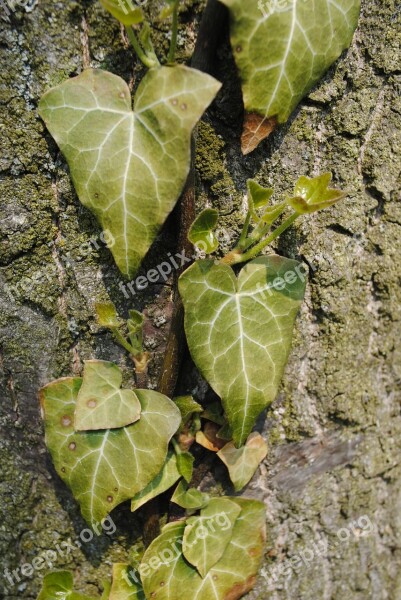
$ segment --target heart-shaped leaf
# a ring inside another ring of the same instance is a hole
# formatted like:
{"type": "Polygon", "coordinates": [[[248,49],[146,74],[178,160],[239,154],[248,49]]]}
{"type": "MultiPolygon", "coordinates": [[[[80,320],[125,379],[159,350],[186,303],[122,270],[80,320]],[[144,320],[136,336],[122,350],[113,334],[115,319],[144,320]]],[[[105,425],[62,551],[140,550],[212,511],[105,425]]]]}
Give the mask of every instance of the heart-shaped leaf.
{"type": "Polygon", "coordinates": [[[128,564],[117,563],[113,565],[113,578],[110,593],[108,600],[146,600],[141,584],[130,576],[131,569],[128,564]]]}
{"type": "Polygon", "coordinates": [[[331,206],[346,197],[347,193],[340,190],[328,187],[332,178],[332,173],[326,173],[314,178],[309,178],[305,176],[300,177],[294,189],[294,196],[288,199],[288,203],[294,210],[300,214],[306,214],[315,212],[331,206]]]}
{"type": "Polygon", "coordinates": [[[208,254],[213,252],[218,248],[219,243],[214,233],[218,220],[218,211],[214,209],[204,209],[193,223],[188,233],[188,240],[200,250],[208,254]]]}
{"type": "Polygon", "coordinates": [[[192,565],[196,567],[201,576],[204,578],[210,570],[223,555],[226,548],[231,539],[233,531],[233,526],[241,511],[240,506],[236,503],[227,498],[212,498],[207,507],[202,510],[199,516],[188,518],[183,537],[183,545],[182,547],[184,556],[192,565]]]}
{"type": "Polygon", "coordinates": [[[177,455],[171,450],[168,454],[165,463],[163,467],[156,477],[142,490],[132,498],[131,507],[131,511],[134,512],[150,500],[166,491],[171,487],[181,478],[181,474],[177,466],[177,455]]]}
{"type": "Polygon", "coordinates": [[[183,66],[152,68],[142,80],[136,93],[134,113],[131,108],[131,95],[127,84],[119,77],[101,70],[89,69],[47,92],[40,101],[39,112],[67,160],[78,196],[83,204],[95,213],[103,228],[114,242],[109,245],[118,266],[125,275],[133,276],[165,220],[173,208],[184,186],[190,165],[190,139],[193,128],[221,86],[215,79],[198,71],[183,66]]]}
{"type": "Polygon", "coordinates": [[[82,378],[65,378],[53,382],[41,389],[40,397],[45,423],[46,444],[50,451],[57,472],[64,482],[70,487],[75,498],[80,504],[82,514],[89,524],[100,523],[114,507],[124,501],[132,498],[155,478],[162,468],[166,458],[169,441],[180,425],[180,414],[173,402],[163,395],[151,390],[135,390],[141,406],[141,419],[128,427],[101,431],[75,432],[73,426],[76,401],[82,382],[82,378]]]}
{"type": "Polygon", "coordinates": [[[220,0],[230,9],[231,25],[231,43],[241,78],[245,109],[248,114],[245,120],[243,143],[243,153],[251,152],[263,138],[267,137],[277,123],[285,123],[301,100],[319,80],[330,66],[350,44],[357,24],[360,8],[360,0],[326,0],[277,2],[269,0],[220,0]]]}
{"type": "Polygon", "coordinates": [[[73,591],[73,577],[70,571],[56,571],[45,575],[43,581],[42,588],[37,599],[38,600],[99,600],[88,596],[77,593],[73,591]]]}
{"type": "Polygon", "coordinates": [[[241,490],[252,478],[261,462],[267,455],[267,444],[260,434],[255,432],[250,435],[246,443],[243,447],[237,449],[232,441],[226,444],[217,454],[227,467],[229,472],[230,478],[234,485],[235,491],[241,490]]]}
{"type": "Polygon", "coordinates": [[[194,488],[188,489],[187,485],[184,481],[180,481],[170,501],[187,510],[191,511],[195,511],[200,509],[206,507],[209,502],[210,498],[208,494],[202,492],[194,488]]]}
{"type": "Polygon", "coordinates": [[[186,526],[185,522],[171,523],[164,527],[161,534],[147,549],[140,567],[141,576],[146,597],[156,600],[175,600],[183,597],[183,590],[190,591],[190,597],[199,600],[237,600],[253,588],[263,552],[265,537],[265,508],[262,502],[246,499],[230,498],[230,501],[235,502],[242,510],[232,526],[232,536],[222,556],[212,567],[203,579],[198,572],[183,556],[180,551],[186,526]]]}
{"type": "Polygon", "coordinates": [[[122,375],[120,368],[115,364],[107,361],[95,360],[85,361],[82,384],[77,397],[74,423],[76,431],[81,431],[120,428],[133,423],[140,418],[141,405],[137,396],[132,390],[121,389],[122,375]]]}
{"type": "Polygon", "coordinates": [[[198,261],[180,276],[179,287],[185,310],[185,327],[189,348],[196,365],[214,390],[221,398],[233,435],[236,446],[244,444],[258,416],[275,398],[290,351],[294,321],[304,295],[306,276],[301,264],[296,261],[277,256],[255,258],[243,268],[237,279],[231,267],[209,261],[198,261]]]}

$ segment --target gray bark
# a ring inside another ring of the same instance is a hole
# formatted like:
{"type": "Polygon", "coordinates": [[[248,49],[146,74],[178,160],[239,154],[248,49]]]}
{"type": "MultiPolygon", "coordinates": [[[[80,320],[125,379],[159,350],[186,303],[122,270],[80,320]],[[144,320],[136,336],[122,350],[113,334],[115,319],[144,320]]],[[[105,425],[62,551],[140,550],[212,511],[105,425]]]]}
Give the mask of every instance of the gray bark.
{"type": "MultiPolygon", "coordinates": [[[[269,456],[244,493],[266,501],[268,534],[264,571],[249,599],[398,600],[401,596],[401,398],[400,187],[400,8],[394,0],[363,0],[360,24],[352,45],[286,124],[248,158],[241,158],[239,140],[242,110],[238,85],[226,46],[221,48],[215,75],[225,79],[225,89],[199,128],[196,159],[199,207],[207,201],[224,213],[223,227],[233,241],[243,220],[242,201],[246,178],[256,176],[260,182],[273,185],[278,192],[289,190],[299,175],[333,171],[336,184],[349,190],[349,200],[303,221],[284,236],[277,249],[288,256],[303,258],[313,267],[306,298],[297,325],[293,350],[280,393],[263,424],[269,444],[269,456]]],[[[128,368],[129,363],[107,334],[97,330],[93,304],[110,295],[122,314],[132,307],[141,309],[150,304],[147,344],[156,353],[150,376],[155,381],[160,364],[171,311],[170,288],[158,286],[127,300],[118,285],[122,279],[100,238],[96,221],[77,201],[65,163],[37,115],[36,106],[42,92],[88,65],[109,69],[134,84],[141,72],[130,49],[124,46],[118,26],[93,2],[60,2],[41,0],[32,3],[29,12],[17,7],[7,22],[3,19],[2,66],[0,101],[3,118],[1,145],[0,265],[1,473],[0,577],[5,599],[36,598],[44,569],[10,586],[2,569],[14,570],[70,537],[74,544],[85,525],[71,495],[54,472],[44,444],[37,389],[58,376],[79,374],[84,360],[95,357],[117,361],[128,368]],[[93,237],[99,244],[90,253],[84,245],[93,237]]],[[[95,595],[114,561],[124,562],[138,534],[138,522],[125,505],[112,514],[118,529],[112,537],[104,535],[54,562],[57,568],[68,568],[75,572],[78,589],[95,595]]],[[[180,40],[180,58],[191,56],[202,2],[188,0],[180,40]]],[[[146,260],[152,267],[174,242],[165,235],[146,260]]],[[[204,485],[213,485],[223,471],[218,469],[204,485]]],[[[159,32],[158,45],[166,47],[167,37],[159,32]]]]}

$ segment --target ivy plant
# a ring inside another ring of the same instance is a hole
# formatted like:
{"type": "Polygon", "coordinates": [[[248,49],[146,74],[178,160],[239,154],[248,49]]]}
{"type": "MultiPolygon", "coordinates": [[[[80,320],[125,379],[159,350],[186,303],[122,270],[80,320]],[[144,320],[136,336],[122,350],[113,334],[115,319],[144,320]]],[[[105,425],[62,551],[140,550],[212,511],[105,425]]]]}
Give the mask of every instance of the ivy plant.
{"type": "MultiPolygon", "coordinates": [[[[122,369],[107,360],[86,360],[81,377],[65,377],[49,383],[39,392],[47,445],[59,476],[70,488],[90,526],[102,521],[119,504],[129,499],[133,513],[167,491],[180,516],[177,521],[168,522],[139,559],[113,565],[113,581],[105,583],[102,600],[174,600],[182,595],[199,600],[236,600],[253,588],[265,546],[265,508],[260,501],[236,496],[214,497],[200,486],[192,444],[199,444],[225,464],[235,492],[244,489],[267,454],[266,440],[253,429],[260,414],[274,401],[289,356],[294,325],[304,296],[307,277],[306,268],[296,260],[277,255],[268,247],[300,217],[328,208],[346,196],[343,191],[330,187],[331,173],[314,177],[300,176],[292,193],[275,202],[274,191],[251,179],[246,182],[248,209],[239,239],[228,253],[222,256],[216,231],[220,216],[214,208],[205,208],[188,228],[187,237],[203,256],[180,275],[177,316],[182,302],[187,343],[195,365],[221,400],[205,407],[190,395],[173,398],[146,386],[122,387],[122,369]]],[[[142,8],[130,0],[100,0],[103,7],[123,25],[138,57],[148,69],[137,89],[132,109],[129,87],[118,75],[91,68],[43,94],[38,111],[66,158],[79,200],[96,215],[102,227],[110,232],[114,242],[110,249],[122,274],[133,276],[180,196],[191,166],[191,137],[194,127],[221,87],[212,76],[175,62],[180,0],[167,0],[158,17],[171,20],[171,41],[166,57],[160,61],[152,42],[151,27],[142,8]]],[[[230,10],[231,43],[242,80],[245,108],[244,153],[250,152],[277,123],[284,123],[302,98],[350,42],[357,21],[359,0],[292,2],[285,7],[259,1],[221,0],[230,10]]],[[[119,317],[112,302],[96,305],[98,324],[110,330],[116,340],[131,356],[138,381],[143,380],[150,357],[144,346],[144,315],[132,309],[126,322],[119,317]]],[[[64,570],[46,575],[38,600],[95,600],[74,591],[72,575],[64,570]]]]}

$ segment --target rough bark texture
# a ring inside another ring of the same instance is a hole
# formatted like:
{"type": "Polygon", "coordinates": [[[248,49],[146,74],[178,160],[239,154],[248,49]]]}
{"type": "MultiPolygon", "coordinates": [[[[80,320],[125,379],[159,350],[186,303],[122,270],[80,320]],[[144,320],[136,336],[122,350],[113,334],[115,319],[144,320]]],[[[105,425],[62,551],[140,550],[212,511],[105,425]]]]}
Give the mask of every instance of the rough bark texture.
{"type": "MultiPolygon", "coordinates": [[[[199,208],[207,203],[224,212],[222,239],[236,238],[243,218],[243,196],[246,178],[256,176],[261,183],[274,185],[278,193],[290,189],[298,175],[333,171],[336,183],[350,191],[348,201],[305,220],[284,236],[277,250],[291,257],[303,257],[313,268],[306,299],[298,321],[292,354],[280,394],[263,424],[269,443],[268,458],[244,493],[266,501],[268,530],[265,569],[249,599],[401,599],[401,394],[400,191],[400,8],[394,0],[363,0],[360,24],[352,45],[298,110],[293,119],[246,159],[240,156],[241,107],[240,92],[226,44],[221,47],[215,74],[226,82],[220,97],[199,128],[196,159],[199,208]],[[330,543],[323,552],[322,539],[330,543]]],[[[54,473],[45,448],[36,390],[57,376],[79,373],[84,359],[99,357],[130,365],[108,334],[97,329],[93,304],[109,295],[121,311],[148,306],[147,345],[156,352],[150,376],[156,378],[172,308],[170,286],[155,286],[128,299],[118,286],[122,279],[103,243],[94,219],[77,201],[65,163],[35,111],[42,92],[90,64],[117,72],[134,86],[141,72],[115,23],[93,2],[64,2],[41,0],[30,3],[29,12],[16,8],[8,23],[2,19],[1,130],[0,278],[1,470],[0,580],[6,600],[36,597],[45,568],[11,586],[3,574],[4,567],[13,570],[70,537],[74,546],[84,525],[76,503],[54,473]]],[[[113,514],[118,530],[112,537],[104,535],[56,560],[54,566],[72,568],[80,590],[95,594],[103,577],[108,577],[112,561],[124,561],[137,535],[139,520],[124,506],[113,514]]],[[[181,58],[188,58],[193,50],[202,2],[186,0],[179,40],[181,58]]],[[[147,259],[147,267],[157,264],[175,244],[168,229],[147,259]]],[[[204,485],[212,485],[223,472],[220,466],[204,485]]],[[[158,31],[159,47],[167,45],[167,35],[158,31]]],[[[206,387],[200,381],[195,391],[200,398],[206,387]]]]}

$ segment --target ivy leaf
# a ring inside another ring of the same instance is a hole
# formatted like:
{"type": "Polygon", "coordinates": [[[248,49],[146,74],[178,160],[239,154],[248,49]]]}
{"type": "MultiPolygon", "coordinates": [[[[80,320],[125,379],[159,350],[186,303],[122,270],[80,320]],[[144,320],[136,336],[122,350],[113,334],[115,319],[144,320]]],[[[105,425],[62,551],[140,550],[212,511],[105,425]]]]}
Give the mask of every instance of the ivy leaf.
{"type": "Polygon", "coordinates": [[[146,600],[141,584],[130,576],[130,566],[127,564],[117,563],[113,565],[113,576],[112,585],[109,598],[108,600],[146,600]]]}
{"type": "Polygon", "coordinates": [[[203,407],[198,403],[194,400],[192,396],[186,395],[188,396],[179,396],[172,399],[176,404],[181,412],[182,422],[181,426],[179,431],[182,431],[185,426],[190,420],[193,416],[197,414],[202,413],[203,407]]]}
{"type": "Polygon", "coordinates": [[[247,180],[248,198],[248,202],[252,211],[257,210],[266,206],[269,202],[274,192],[274,190],[270,188],[265,188],[259,184],[254,180],[247,180]]]}
{"type": "Polygon", "coordinates": [[[143,351],[143,329],[145,320],[144,316],[141,312],[134,310],[129,310],[129,319],[127,320],[127,324],[130,342],[136,354],[141,354],[143,351]]]}
{"type": "Polygon", "coordinates": [[[244,444],[258,416],[275,398],[290,351],[294,321],[304,295],[306,277],[299,262],[277,256],[255,258],[243,268],[237,279],[230,266],[209,261],[198,261],[181,275],[179,285],[185,311],[185,328],[189,348],[195,363],[216,393],[220,396],[237,446],[244,444]]]}
{"type": "Polygon", "coordinates": [[[151,544],[145,553],[140,569],[144,589],[146,597],[158,600],[169,600],[181,598],[183,590],[190,590],[191,597],[197,600],[237,600],[253,588],[262,557],[265,538],[265,508],[262,502],[246,499],[230,498],[230,501],[237,503],[242,510],[233,525],[231,539],[222,556],[203,579],[195,567],[188,562],[179,551],[182,545],[186,524],[182,522],[171,523],[163,528],[161,535],[151,544]]]}
{"type": "Polygon", "coordinates": [[[132,278],[182,191],[190,167],[190,142],[192,129],[219,89],[221,84],[211,77],[189,67],[175,66],[150,69],[139,85],[135,98],[135,110],[131,111],[131,98],[128,86],[121,78],[102,70],[90,69],[52,89],[43,96],[39,104],[39,113],[67,160],[78,196],[83,204],[94,212],[111,241],[110,249],[121,272],[132,278]]]}
{"type": "Polygon", "coordinates": [[[100,2],[107,11],[120,22],[126,26],[130,26],[143,22],[143,13],[141,9],[134,4],[133,0],[100,0],[100,2]]]}
{"type": "Polygon", "coordinates": [[[82,431],[121,428],[140,419],[141,405],[137,396],[132,390],[121,389],[122,377],[121,369],[115,363],[99,360],[90,360],[85,362],[82,383],[77,397],[74,424],[77,431],[82,431]]]}
{"type": "Polygon", "coordinates": [[[311,213],[324,209],[331,206],[346,197],[347,193],[333,188],[328,188],[332,178],[332,173],[327,173],[314,178],[310,178],[303,176],[299,178],[294,190],[294,197],[288,199],[288,203],[294,210],[300,214],[311,213]]]}
{"type": "Polygon", "coordinates": [[[231,20],[230,33],[233,51],[242,82],[242,88],[246,113],[243,146],[244,154],[252,151],[278,124],[286,122],[300,101],[320,79],[332,64],[351,43],[353,33],[357,25],[360,8],[360,0],[322,0],[278,3],[266,0],[247,2],[240,0],[220,0],[229,8],[231,20]]]}
{"type": "Polygon", "coordinates": [[[73,577],[70,571],[56,571],[46,574],[44,577],[42,587],[37,600],[56,600],[98,600],[98,599],[77,593],[73,591],[73,577]]]}
{"type": "Polygon", "coordinates": [[[110,302],[103,303],[96,303],[95,308],[99,324],[101,327],[110,328],[114,328],[119,327],[120,324],[118,318],[117,312],[114,304],[110,302]]]}
{"type": "Polygon", "coordinates": [[[189,231],[188,236],[189,241],[200,250],[208,254],[213,252],[218,248],[219,243],[214,233],[218,220],[218,210],[208,208],[202,211],[192,224],[189,231]]]}
{"type": "Polygon", "coordinates": [[[177,456],[177,467],[181,475],[185,480],[188,484],[191,481],[193,473],[193,466],[195,458],[191,453],[184,451],[186,452],[180,452],[177,456]]]}
{"type": "Polygon", "coordinates": [[[208,494],[203,493],[198,490],[194,488],[188,489],[187,484],[182,481],[180,481],[170,501],[187,510],[194,511],[203,508],[208,504],[210,499],[208,494]]]}
{"type": "Polygon", "coordinates": [[[231,480],[234,485],[235,491],[240,491],[251,479],[255,473],[259,465],[267,455],[267,444],[261,435],[255,432],[250,435],[245,445],[237,450],[233,442],[226,444],[217,454],[222,461],[227,466],[231,480]]]}
{"type": "Polygon", "coordinates": [[[167,455],[166,461],[161,470],[155,478],[142,490],[133,497],[131,503],[131,512],[135,511],[152,499],[165,492],[177,482],[182,477],[177,465],[177,456],[171,449],[167,455]]]}
{"type": "Polygon", "coordinates": [[[45,423],[46,444],[51,454],[57,472],[64,482],[70,487],[75,498],[80,503],[82,515],[89,524],[99,523],[108,515],[111,510],[122,502],[132,498],[152,481],[160,471],[166,459],[168,443],[180,425],[180,415],[178,409],[166,396],[150,390],[135,390],[141,405],[141,419],[134,424],[124,428],[89,432],[75,432],[73,426],[76,401],[82,382],[82,378],[63,378],[47,385],[39,392],[45,423]]]}
{"type": "Polygon", "coordinates": [[[184,556],[192,565],[196,567],[200,575],[204,578],[210,570],[222,556],[232,536],[233,526],[241,511],[240,505],[226,498],[215,498],[210,500],[208,506],[202,510],[199,516],[188,518],[183,537],[183,552],[184,556]]]}

